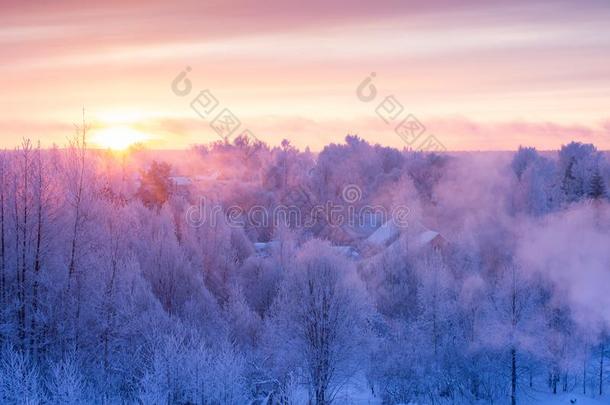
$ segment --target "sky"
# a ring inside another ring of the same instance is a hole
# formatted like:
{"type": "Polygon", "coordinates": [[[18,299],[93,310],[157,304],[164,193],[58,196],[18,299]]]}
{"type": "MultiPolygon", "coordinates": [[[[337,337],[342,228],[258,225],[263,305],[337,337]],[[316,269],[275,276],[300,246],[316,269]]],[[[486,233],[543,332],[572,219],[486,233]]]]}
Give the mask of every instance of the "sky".
{"type": "Polygon", "coordinates": [[[241,125],[223,127],[232,137],[246,130],[259,139],[275,145],[285,138],[298,147],[318,150],[330,142],[341,142],[346,134],[355,134],[375,143],[402,148],[408,144],[394,130],[408,115],[413,117],[448,150],[510,150],[522,145],[553,150],[572,140],[596,144],[599,149],[610,149],[610,0],[556,1],[452,1],[289,1],[134,1],[28,1],[0,0],[0,147],[13,148],[25,136],[46,145],[64,144],[85,112],[93,145],[114,146],[142,140],[149,148],[178,149],[221,139],[210,123],[226,123],[226,108],[241,125]],[[375,87],[375,99],[363,102],[357,90],[365,79],[373,77],[363,88],[375,87]],[[183,79],[177,88],[171,84],[183,71],[190,85],[188,94],[180,95],[174,89],[185,89],[183,79]],[[203,105],[200,96],[203,90],[216,101],[203,105]],[[202,115],[202,105],[215,109],[202,115]]]}

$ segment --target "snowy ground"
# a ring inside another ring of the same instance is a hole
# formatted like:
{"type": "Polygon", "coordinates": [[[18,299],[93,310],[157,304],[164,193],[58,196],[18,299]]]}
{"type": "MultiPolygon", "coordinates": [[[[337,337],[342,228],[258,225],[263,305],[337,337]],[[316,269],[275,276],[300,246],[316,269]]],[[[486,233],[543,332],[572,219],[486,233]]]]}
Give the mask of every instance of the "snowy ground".
{"type": "Polygon", "coordinates": [[[338,405],[381,405],[381,400],[373,395],[364,375],[352,379],[339,393],[338,393],[334,403],[338,405]]]}
{"type": "Polygon", "coordinates": [[[581,394],[560,393],[555,395],[551,394],[538,394],[526,399],[524,398],[518,403],[523,404],[550,405],[576,404],[577,405],[606,405],[610,404],[610,396],[592,398],[581,394]]]}
{"type": "MultiPolygon", "coordinates": [[[[554,395],[549,393],[532,393],[534,394],[521,395],[517,403],[520,405],[594,405],[610,405],[610,395],[591,397],[576,393],[562,393],[554,395]]],[[[381,405],[380,398],[373,396],[364,378],[359,378],[354,380],[343,389],[336,399],[334,403],[338,405],[381,405]]],[[[469,405],[466,401],[462,402],[459,401],[455,402],[447,402],[447,405],[469,405]]],[[[403,405],[430,405],[425,402],[418,402],[403,405]]],[[[489,402],[482,402],[476,405],[487,405],[489,402]]],[[[510,403],[507,398],[506,404],[510,403]]],[[[501,401],[497,403],[503,404],[501,401]]]]}

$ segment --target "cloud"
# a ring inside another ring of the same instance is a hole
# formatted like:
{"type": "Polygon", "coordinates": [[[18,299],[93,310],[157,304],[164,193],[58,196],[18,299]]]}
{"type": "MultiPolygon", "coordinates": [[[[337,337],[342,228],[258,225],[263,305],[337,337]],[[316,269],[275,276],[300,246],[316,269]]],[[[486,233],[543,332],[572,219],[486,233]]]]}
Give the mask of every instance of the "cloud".
{"type": "MultiPolygon", "coordinates": [[[[582,124],[565,125],[551,122],[529,122],[521,121],[486,123],[460,118],[419,118],[428,129],[425,135],[432,134],[450,150],[458,151],[467,150],[515,150],[520,146],[533,146],[541,150],[556,150],[573,140],[595,144],[599,149],[610,150],[610,121],[601,122],[598,126],[589,126],[582,124]]],[[[282,139],[289,139],[296,146],[302,149],[309,147],[316,151],[330,143],[341,143],[348,134],[358,135],[370,142],[401,148],[410,147],[394,131],[394,126],[386,124],[374,114],[370,117],[349,119],[314,119],[302,116],[267,115],[261,116],[239,116],[242,124],[236,133],[248,129],[259,139],[273,145],[278,145],[282,139]]],[[[193,111],[192,118],[165,116],[143,118],[126,124],[151,136],[150,147],[172,149],[187,148],[191,145],[218,141],[218,135],[210,128],[209,121],[199,118],[193,111]]],[[[34,140],[42,140],[44,144],[61,143],[74,131],[72,123],[47,121],[13,121],[0,121],[0,143],[11,148],[22,137],[29,137],[34,140]]],[[[108,125],[99,120],[92,119],[93,123],[100,127],[108,125]]]]}
{"type": "Polygon", "coordinates": [[[429,128],[441,139],[445,140],[449,148],[455,150],[513,150],[520,146],[533,146],[543,150],[554,150],[572,141],[578,141],[596,144],[599,149],[610,149],[610,128],[607,123],[603,122],[596,126],[581,124],[563,124],[551,122],[536,122],[518,121],[487,123],[478,122],[462,118],[439,118],[426,121],[429,128]]]}
{"type": "MultiPolygon", "coordinates": [[[[363,105],[354,96],[355,87],[370,71],[376,71],[380,95],[395,94],[449,149],[513,149],[523,143],[551,150],[572,139],[595,143],[602,148],[610,148],[607,126],[595,124],[606,114],[610,41],[606,22],[610,11],[592,0],[575,5],[566,1],[505,2],[500,0],[467,2],[450,0],[438,2],[383,0],[376,2],[315,0],[306,4],[289,1],[254,2],[188,1],[170,3],[161,1],[55,2],[21,2],[7,0],[0,16],[0,73],[6,102],[0,102],[0,126],[7,129],[0,134],[0,142],[7,145],[15,128],[6,121],[61,121],[83,104],[95,111],[133,109],[158,112],[159,120],[165,116],[188,115],[190,108],[168,92],[169,82],[187,65],[194,67],[191,78],[197,88],[209,88],[255,132],[272,144],[287,136],[297,145],[317,147],[340,140],[348,133],[356,133],[371,141],[397,147],[404,146],[391,128],[376,118],[373,105],[363,105]],[[458,115],[474,120],[454,119],[458,115]],[[32,116],[32,110],[45,116],[32,116]]],[[[180,148],[189,142],[216,139],[205,124],[195,120],[193,124],[166,123],[150,131],[170,134],[180,148]]],[[[51,143],[62,130],[49,125],[49,132],[33,131],[25,123],[20,130],[51,143]]]]}

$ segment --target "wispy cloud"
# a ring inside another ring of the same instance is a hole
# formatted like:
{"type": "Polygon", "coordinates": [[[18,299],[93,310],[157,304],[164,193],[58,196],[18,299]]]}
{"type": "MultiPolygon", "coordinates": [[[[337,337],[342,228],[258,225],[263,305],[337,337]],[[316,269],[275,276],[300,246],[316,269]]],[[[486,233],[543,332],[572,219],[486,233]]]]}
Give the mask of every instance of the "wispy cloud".
{"type": "MultiPolygon", "coordinates": [[[[67,120],[71,110],[76,116],[82,104],[95,111],[128,109],[157,112],[159,121],[165,117],[189,117],[188,102],[181,105],[168,90],[168,82],[187,64],[193,67],[193,78],[196,87],[213,88],[235,111],[253,118],[250,126],[258,126],[263,133],[293,132],[298,125],[307,133],[291,136],[314,137],[314,134],[333,134],[332,140],[339,141],[346,132],[379,133],[375,125],[364,124],[375,119],[353,96],[354,87],[368,72],[378,71],[378,87],[384,94],[396,94],[414,114],[425,117],[465,117],[476,122],[551,122],[563,128],[573,121],[591,129],[593,135],[576,131],[578,137],[600,138],[598,123],[607,118],[607,106],[610,98],[610,9],[605,2],[587,0],[575,6],[573,2],[541,0],[533,2],[517,1],[438,2],[384,0],[372,3],[316,0],[304,7],[300,2],[141,2],[136,0],[82,3],[71,1],[28,3],[6,0],[0,17],[0,79],[3,83],[3,100],[0,100],[0,121],[67,120]],[[270,120],[264,117],[279,116],[282,119],[270,120]]],[[[517,144],[518,135],[512,141],[494,137],[476,144],[471,134],[461,148],[489,148],[517,144]]],[[[551,131],[527,129],[537,133],[541,144],[557,145],[546,140],[551,131]]],[[[507,133],[502,128],[485,127],[485,134],[507,133]]],[[[11,143],[10,134],[0,133],[0,143],[11,143]]],[[[315,135],[315,139],[327,139],[328,135],[315,135]]],[[[449,132],[461,133],[459,125],[449,132]]]]}

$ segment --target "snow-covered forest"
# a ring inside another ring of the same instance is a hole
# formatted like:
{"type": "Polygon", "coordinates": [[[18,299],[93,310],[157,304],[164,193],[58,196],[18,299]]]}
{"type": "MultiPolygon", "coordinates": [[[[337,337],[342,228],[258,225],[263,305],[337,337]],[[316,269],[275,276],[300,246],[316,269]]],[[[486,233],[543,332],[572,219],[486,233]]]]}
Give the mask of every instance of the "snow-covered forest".
{"type": "Polygon", "coordinates": [[[41,150],[35,143],[25,139],[19,148],[0,153],[0,403],[9,404],[141,403],[148,404],[348,404],[531,403],[568,394],[600,400],[610,397],[610,240],[609,165],[605,154],[589,144],[571,143],[557,151],[544,152],[524,147],[513,153],[424,153],[372,145],[353,135],[316,153],[295,149],[287,140],[275,147],[240,137],[231,142],[202,145],[183,152],[160,152],[135,147],[124,153],[88,149],[82,131],[67,146],[41,150]]]}

